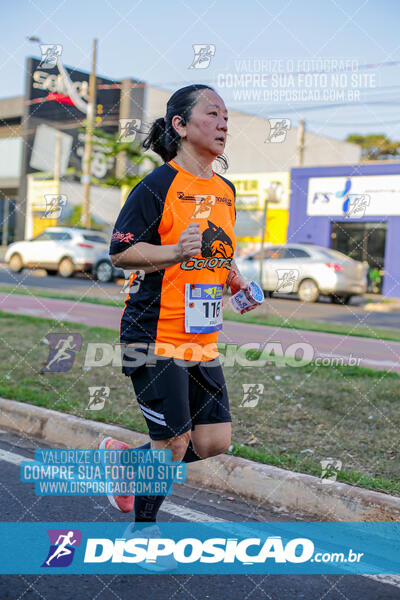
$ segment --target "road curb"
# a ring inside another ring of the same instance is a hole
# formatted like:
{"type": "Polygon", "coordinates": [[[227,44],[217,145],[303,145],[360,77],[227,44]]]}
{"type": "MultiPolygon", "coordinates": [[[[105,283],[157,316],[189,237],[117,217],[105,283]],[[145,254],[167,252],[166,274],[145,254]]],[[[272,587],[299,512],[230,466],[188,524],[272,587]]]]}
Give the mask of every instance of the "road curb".
{"type": "Polygon", "coordinates": [[[386,304],[374,303],[368,303],[364,306],[364,310],[369,311],[377,312],[392,313],[396,313],[400,312],[400,307],[397,303],[395,306],[391,306],[386,304]]]}
{"type": "MultiPolygon", "coordinates": [[[[400,517],[400,498],[336,482],[322,483],[321,479],[313,476],[302,474],[228,455],[222,455],[193,464],[189,464],[187,470],[187,483],[214,489],[264,504],[269,504],[284,511],[300,513],[306,517],[313,516],[322,521],[398,521],[400,517]]],[[[109,435],[135,446],[141,445],[149,440],[146,435],[116,426],[98,422],[8,399],[0,398],[0,426],[20,434],[42,439],[51,444],[73,448],[96,448],[102,438],[109,435]]]]}

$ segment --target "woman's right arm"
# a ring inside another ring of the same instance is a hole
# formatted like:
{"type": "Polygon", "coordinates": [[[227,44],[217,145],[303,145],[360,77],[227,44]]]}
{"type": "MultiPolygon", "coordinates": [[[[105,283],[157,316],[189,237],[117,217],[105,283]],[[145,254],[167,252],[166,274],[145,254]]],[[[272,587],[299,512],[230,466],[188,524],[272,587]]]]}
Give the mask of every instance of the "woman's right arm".
{"type": "Polygon", "coordinates": [[[142,270],[146,273],[149,273],[164,269],[180,262],[187,260],[200,253],[201,249],[201,235],[198,223],[190,223],[188,227],[182,232],[178,243],[173,245],[156,245],[145,242],[138,242],[132,245],[120,253],[109,255],[114,266],[127,270],[142,270]]]}

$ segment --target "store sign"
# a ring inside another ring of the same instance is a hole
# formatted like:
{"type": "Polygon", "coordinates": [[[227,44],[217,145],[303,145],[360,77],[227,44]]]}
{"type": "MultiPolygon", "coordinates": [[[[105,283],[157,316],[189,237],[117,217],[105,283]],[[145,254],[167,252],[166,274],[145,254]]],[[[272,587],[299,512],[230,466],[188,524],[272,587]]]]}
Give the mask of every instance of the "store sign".
{"type": "Polygon", "coordinates": [[[31,239],[42,233],[47,227],[57,226],[57,214],[48,211],[49,204],[48,200],[50,196],[61,198],[59,195],[59,182],[54,180],[35,180],[33,175],[29,175],[27,189],[27,210],[25,224],[25,239],[31,239]]]}
{"type": "Polygon", "coordinates": [[[257,210],[262,208],[262,204],[261,200],[262,200],[258,194],[236,194],[236,201],[235,205],[237,210],[257,210]]]}
{"type": "Polygon", "coordinates": [[[352,213],[355,201],[363,206],[363,216],[400,216],[400,174],[398,175],[385,175],[342,177],[318,177],[309,179],[307,201],[307,216],[330,216],[354,217],[358,215],[352,213]]]}
{"type": "MultiPolygon", "coordinates": [[[[66,95],[68,92],[61,74],[51,74],[47,71],[35,70],[32,76],[33,80],[32,87],[36,89],[52,92],[58,92],[66,95]]],[[[75,81],[71,83],[80,96],[87,101],[89,100],[89,81],[75,81]]]]}
{"type": "MultiPolygon", "coordinates": [[[[47,143],[51,164],[41,165],[36,152],[31,156],[36,132],[43,125],[59,130],[70,138],[70,148],[68,152],[68,160],[61,173],[67,168],[74,167],[78,175],[83,169],[85,134],[82,130],[86,116],[79,106],[74,104],[74,99],[69,94],[65,80],[58,66],[43,69],[39,60],[30,57],[27,64],[28,75],[25,96],[27,107],[26,129],[30,132],[26,137],[27,161],[30,168],[42,171],[52,170],[54,161],[50,158],[55,146],[47,143]]],[[[119,111],[120,89],[113,87],[114,81],[101,77],[96,77],[97,88],[96,93],[96,123],[100,123],[103,130],[110,134],[117,133],[119,126],[119,111]]],[[[90,165],[91,175],[99,180],[103,180],[115,173],[115,157],[107,157],[101,144],[105,141],[94,136],[92,148],[92,159],[90,165]]],[[[62,67],[69,79],[78,99],[86,106],[89,98],[89,74],[69,67],[62,67]]]]}
{"type": "Polygon", "coordinates": [[[237,192],[240,193],[240,192],[249,193],[256,191],[259,189],[259,181],[256,179],[242,179],[238,180],[236,179],[232,181],[232,182],[235,187],[237,192]]]}

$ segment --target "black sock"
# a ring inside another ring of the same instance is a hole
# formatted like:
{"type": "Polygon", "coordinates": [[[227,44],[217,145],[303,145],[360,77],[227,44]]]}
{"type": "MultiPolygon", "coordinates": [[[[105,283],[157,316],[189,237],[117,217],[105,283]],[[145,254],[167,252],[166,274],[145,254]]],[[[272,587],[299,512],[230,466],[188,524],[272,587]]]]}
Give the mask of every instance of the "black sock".
{"type": "Polygon", "coordinates": [[[185,454],[181,462],[188,463],[195,462],[201,460],[203,459],[197,455],[194,450],[193,445],[191,439],[190,441],[185,454]]]}
{"type": "MultiPolygon", "coordinates": [[[[203,459],[197,455],[194,450],[193,445],[191,440],[190,440],[185,454],[181,462],[188,463],[195,462],[201,460],[203,459]]],[[[151,442],[149,442],[144,445],[136,448],[134,449],[139,450],[151,449],[151,442]]]]}
{"type": "MultiPolygon", "coordinates": [[[[166,497],[167,496],[136,496],[134,505],[135,509],[135,517],[136,529],[146,527],[150,523],[155,523],[158,511],[166,497]]],[[[190,439],[188,447],[181,462],[190,463],[203,460],[195,453],[192,442],[190,439]]],[[[150,449],[152,443],[150,442],[136,449],[150,449]]]]}
{"type": "MultiPolygon", "coordinates": [[[[156,516],[159,509],[166,496],[135,496],[134,511],[135,509],[135,529],[140,529],[149,526],[150,523],[156,522],[156,516]]],[[[141,446],[134,449],[138,450],[147,450],[151,449],[151,441],[141,446]]]]}
{"type": "Polygon", "coordinates": [[[139,524],[143,524],[143,526],[147,526],[151,523],[155,523],[157,515],[159,509],[166,497],[167,496],[158,495],[156,496],[135,496],[135,501],[134,505],[135,513],[135,523],[139,524]]]}
{"type": "Polygon", "coordinates": [[[149,442],[141,446],[137,447],[135,447],[135,450],[141,450],[150,449],[151,447],[151,442],[149,442]]]}

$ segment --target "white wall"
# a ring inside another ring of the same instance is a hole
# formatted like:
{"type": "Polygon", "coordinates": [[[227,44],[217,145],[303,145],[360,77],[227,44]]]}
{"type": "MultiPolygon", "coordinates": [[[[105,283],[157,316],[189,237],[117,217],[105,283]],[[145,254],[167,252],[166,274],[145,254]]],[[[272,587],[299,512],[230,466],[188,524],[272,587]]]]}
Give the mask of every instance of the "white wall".
{"type": "MultiPolygon", "coordinates": [[[[90,207],[91,215],[99,222],[107,225],[106,232],[110,234],[120,210],[121,204],[121,192],[119,188],[107,188],[99,186],[91,186],[90,207]]],[[[80,183],[64,182],[60,181],[60,194],[66,195],[67,199],[67,209],[66,213],[69,213],[68,208],[72,208],[73,206],[82,204],[83,194],[83,187],[80,183]]]]}
{"type": "Polygon", "coordinates": [[[22,152],[23,145],[21,137],[16,137],[14,138],[4,138],[0,139],[0,178],[19,178],[21,170],[22,152]]]}

